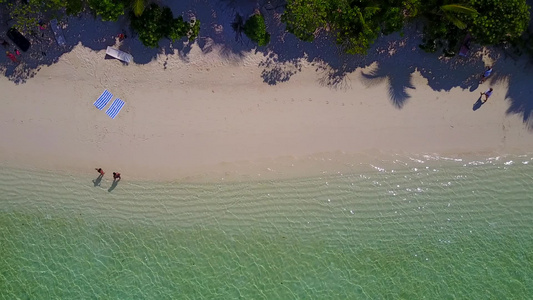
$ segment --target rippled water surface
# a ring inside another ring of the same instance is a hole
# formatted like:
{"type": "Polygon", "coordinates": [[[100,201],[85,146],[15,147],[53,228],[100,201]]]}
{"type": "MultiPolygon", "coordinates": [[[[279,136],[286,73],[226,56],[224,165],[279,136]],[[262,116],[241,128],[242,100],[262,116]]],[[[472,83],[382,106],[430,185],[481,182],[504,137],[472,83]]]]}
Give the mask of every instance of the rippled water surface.
{"type": "Polygon", "coordinates": [[[377,165],[369,171],[328,174],[316,177],[267,181],[199,184],[183,183],[121,182],[115,186],[106,178],[96,187],[90,177],[59,175],[45,171],[0,170],[0,298],[11,299],[171,299],[422,299],[527,299],[533,295],[533,187],[532,155],[470,161],[429,157],[397,158],[386,167],[377,165]]]}

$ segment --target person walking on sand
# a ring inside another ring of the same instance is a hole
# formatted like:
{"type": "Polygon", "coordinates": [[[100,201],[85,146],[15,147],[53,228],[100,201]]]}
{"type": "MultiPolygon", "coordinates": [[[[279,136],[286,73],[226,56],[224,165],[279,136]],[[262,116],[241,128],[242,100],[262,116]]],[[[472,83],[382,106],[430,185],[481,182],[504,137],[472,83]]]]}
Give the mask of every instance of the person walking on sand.
{"type": "Polygon", "coordinates": [[[487,101],[492,94],[493,92],[493,88],[489,88],[486,92],[482,93],[480,93],[482,98],[483,95],[485,95],[485,100],[482,102],[485,103],[487,101]]]}
{"type": "Polygon", "coordinates": [[[121,180],[121,174],[117,172],[113,172],[113,179],[116,180],[121,180]]]}
{"type": "Polygon", "coordinates": [[[102,168],[95,168],[96,171],[97,169],[97,172],[101,175],[99,176],[104,176],[105,173],[102,168]]]}
{"type": "Polygon", "coordinates": [[[487,66],[487,67],[486,71],[482,74],[482,79],[481,77],[480,84],[481,84],[490,76],[493,70],[491,66],[487,66]]]}

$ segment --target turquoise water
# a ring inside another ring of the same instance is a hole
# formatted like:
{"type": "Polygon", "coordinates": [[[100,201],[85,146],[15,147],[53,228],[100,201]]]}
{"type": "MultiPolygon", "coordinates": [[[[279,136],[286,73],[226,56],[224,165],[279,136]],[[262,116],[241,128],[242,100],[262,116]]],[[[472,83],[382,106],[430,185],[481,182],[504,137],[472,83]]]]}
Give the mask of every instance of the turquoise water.
{"type": "Polygon", "coordinates": [[[283,180],[202,184],[192,183],[121,182],[109,192],[112,183],[107,179],[95,187],[91,177],[2,168],[0,174],[0,295],[2,299],[351,299],[529,299],[533,293],[533,170],[533,155],[523,155],[465,161],[422,156],[415,159],[396,157],[388,163],[361,171],[283,180]]]}

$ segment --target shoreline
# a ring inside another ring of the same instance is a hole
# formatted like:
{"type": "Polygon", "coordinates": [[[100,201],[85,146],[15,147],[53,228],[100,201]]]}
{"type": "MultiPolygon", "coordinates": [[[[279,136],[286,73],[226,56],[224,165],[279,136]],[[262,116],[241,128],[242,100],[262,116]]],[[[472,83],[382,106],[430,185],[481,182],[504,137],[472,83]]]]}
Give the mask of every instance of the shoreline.
{"type": "MultiPolygon", "coordinates": [[[[107,172],[118,171],[126,178],[170,181],[198,177],[214,178],[211,174],[228,174],[233,177],[252,178],[271,169],[282,168],[287,161],[305,161],[309,158],[336,155],[361,156],[379,154],[433,154],[446,156],[464,153],[524,154],[533,149],[532,131],[519,115],[509,114],[508,83],[504,78],[494,77],[473,91],[458,87],[445,91],[436,91],[428,85],[428,80],[416,69],[409,74],[409,84],[400,103],[391,93],[396,80],[393,74],[374,80],[367,77],[380,68],[376,62],[347,74],[342,85],[335,87],[322,84],[324,74],[319,72],[315,63],[301,62],[300,69],[288,81],[270,85],[263,81],[261,65],[265,58],[261,53],[248,53],[239,61],[222,57],[220,53],[203,53],[195,43],[189,54],[190,62],[184,61],[176,54],[141,65],[133,64],[126,66],[115,60],[103,60],[105,51],[94,51],[79,45],[52,66],[42,68],[34,77],[23,84],[15,85],[4,77],[0,79],[0,85],[5,97],[0,117],[3,128],[0,139],[10,142],[0,144],[0,163],[54,170],[85,172],[101,166],[107,172]],[[127,103],[114,121],[96,108],[92,104],[105,88],[127,103]],[[494,86],[494,93],[487,103],[473,110],[480,91],[494,86]]],[[[515,62],[499,60],[496,65],[502,69],[514,67],[515,62]]],[[[462,74],[475,79],[478,74],[468,65],[462,74]]],[[[515,69],[520,78],[529,79],[532,71],[515,69]]],[[[319,170],[312,165],[291,176],[319,170]]],[[[531,89],[523,79],[523,92],[531,89]]]]}
{"type": "MultiPolygon", "coordinates": [[[[312,178],[351,175],[367,175],[376,172],[395,172],[421,166],[433,168],[449,162],[466,165],[476,165],[491,164],[503,162],[503,165],[519,163],[526,164],[530,162],[533,152],[511,153],[504,153],[486,152],[439,155],[434,153],[416,154],[368,153],[350,154],[340,153],[322,153],[301,158],[289,157],[280,157],[276,159],[267,159],[252,161],[227,162],[202,168],[197,167],[190,171],[161,173],[144,176],[134,173],[126,176],[122,172],[122,183],[151,182],[155,183],[206,184],[258,182],[312,178]]],[[[55,168],[2,161],[0,165],[2,168],[19,172],[58,174],[83,178],[96,178],[98,174],[91,168],[55,168]]],[[[113,169],[103,169],[106,173],[104,178],[111,183],[113,169]]]]}

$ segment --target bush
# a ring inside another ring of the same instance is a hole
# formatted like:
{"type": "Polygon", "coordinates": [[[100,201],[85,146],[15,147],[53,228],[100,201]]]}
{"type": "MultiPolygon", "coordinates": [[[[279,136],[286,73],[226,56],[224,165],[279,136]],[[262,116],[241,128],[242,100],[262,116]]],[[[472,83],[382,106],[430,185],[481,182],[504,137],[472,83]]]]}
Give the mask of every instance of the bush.
{"type": "Polygon", "coordinates": [[[169,27],[167,35],[173,42],[180,39],[185,36],[186,36],[189,30],[189,25],[188,23],[183,21],[183,19],[180,15],[178,18],[170,20],[170,27],[169,27]]]}
{"type": "Polygon", "coordinates": [[[164,30],[161,25],[163,12],[159,6],[155,4],[151,4],[148,8],[144,10],[142,14],[137,18],[132,11],[131,18],[131,26],[134,31],[138,33],[140,41],[146,46],[149,47],[157,48],[159,40],[165,36],[164,30]]]}
{"type": "Polygon", "coordinates": [[[192,41],[197,38],[200,28],[200,24],[201,24],[199,20],[195,20],[190,22],[189,27],[190,29],[188,33],[189,39],[189,41],[192,41]]]}
{"type": "Polygon", "coordinates": [[[81,0],[67,0],[65,1],[66,13],[68,15],[73,15],[75,16],[80,14],[83,9],[83,1],[81,0]]]}
{"type": "Polygon", "coordinates": [[[371,45],[381,33],[386,34],[402,30],[405,22],[419,14],[421,0],[360,0],[356,1],[338,0],[287,0],[286,8],[281,19],[286,25],[287,31],[304,41],[312,42],[316,35],[322,32],[335,38],[337,44],[341,46],[346,53],[353,54],[365,54],[371,45]]]}
{"type": "Polygon", "coordinates": [[[155,48],[159,47],[158,43],[162,38],[167,37],[173,41],[173,42],[189,35],[190,42],[195,39],[198,33],[200,24],[198,20],[190,23],[183,20],[183,17],[173,18],[172,10],[168,7],[161,8],[156,4],[152,3],[140,16],[136,16],[132,11],[131,16],[131,26],[134,31],[137,32],[142,43],[146,46],[155,48]]]}
{"type": "Polygon", "coordinates": [[[479,13],[473,20],[472,32],[478,42],[485,45],[493,45],[520,38],[523,33],[528,27],[530,14],[529,11],[530,7],[527,5],[525,0],[506,0],[502,1],[484,0],[471,0],[471,4],[479,13]]]}
{"type": "Polygon", "coordinates": [[[31,31],[39,25],[39,20],[45,15],[53,16],[57,18],[62,15],[62,10],[65,6],[64,1],[50,0],[30,0],[26,1],[10,1],[7,5],[10,16],[16,22],[14,26],[21,31],[31,31]]]}
{"type": "Polygon", "coordinates": [[[270,40],[270,34],[266,30],[266,26],[265,21],[263,16],[259,14],[255,14],[246,21],[243,28],[244,33],[253,41],[257,43],[260,46],[264,46],[268,44],[270,40]]]}
{"type": "Polygon", "coordinates": [[[122,1],[116,0],[89,0],[89,6],[96,15],[101,17],[102,21],[117,21],[120,16],[124,14],[125,7],[122,1]]]}

